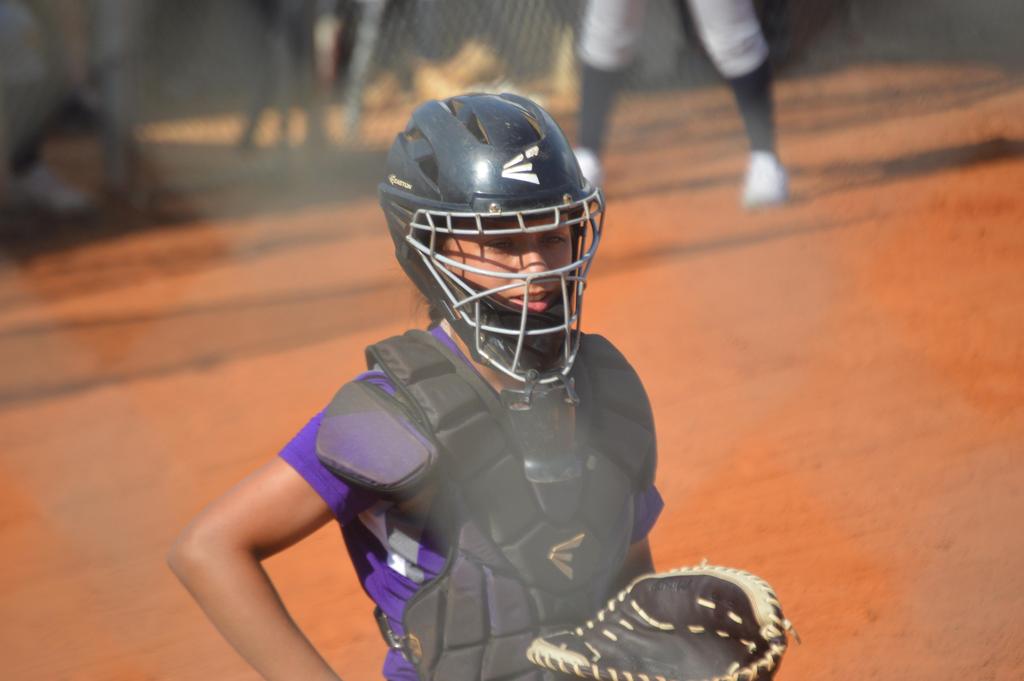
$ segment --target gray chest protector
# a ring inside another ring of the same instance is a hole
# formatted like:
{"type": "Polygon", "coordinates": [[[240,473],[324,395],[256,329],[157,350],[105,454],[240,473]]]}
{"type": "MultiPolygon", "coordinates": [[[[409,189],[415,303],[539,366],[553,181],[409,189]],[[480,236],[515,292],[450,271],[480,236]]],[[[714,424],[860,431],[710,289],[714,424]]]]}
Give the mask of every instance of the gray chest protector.
{"type": "MultiPolygon", "coordinates": [[[[385,636],[415,664],[423,681],[539,681],[550,678],[524,656],[531,639],[545,631],[577,625],[605,598],[622,565],[633,526],[634,496],[652,484],[656,454],[652,414],[641,382],[621,354],[602,336],[585,335],[571,376],[579,404],[571,418],[543,419],[537,427],[517,416],[472,368],[426,332],[413,331],[373,345],[367,350],[368,364],[382,368],[398,390],[393,398],[367,383],[347,383],[325,413],[316,447],[321,461],[344,480],[401,500],[433,485],[445,527],[431,528],[447,550],[445,568],[407,603],[403,619],[404,637],[385,636]],[[376,446],[371,456],[352,456],[353,447],[344,444],[346,424],[357,418],[372,425],[376,446]],[[571,429],[555,452],[530,439],[538,433],[550,444],[567,428],[571,429]]],[[[534,410],[544,409],[544,391],[534,399],[534,410]]]]}

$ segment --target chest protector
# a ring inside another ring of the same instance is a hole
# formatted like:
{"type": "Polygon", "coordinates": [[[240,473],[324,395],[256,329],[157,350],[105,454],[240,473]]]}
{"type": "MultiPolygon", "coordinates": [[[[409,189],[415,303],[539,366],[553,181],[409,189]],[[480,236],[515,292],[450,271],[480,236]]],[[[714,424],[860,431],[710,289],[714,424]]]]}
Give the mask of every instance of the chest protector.
{"type": "Polygon", "coordinates": [[[367,348],[368,365],[382,369],[398,390],[393,398],[370,384],[349,383],[338,393],[325,415],[317,443],[318,456],[327,467],[347,481],[401,501],[432,487],[444,526],[429,530],[446,548],[446,563],[439,576],[425,584],[407,604],[403,619],[404,637],[396,637],[424,681],[540,681],[552,678],[529,662],[524,654],[534,636],[579,624],[604,600],[623,563],[633,526],[634,497],[652,485],[656,454],[652,414],[643,386],[631,366],[607,340],[597,335],[585,335],[571,375],[579,398],[571,456],[580,464],[578,476],[542,482],[525,472],[525,459],[506,409],[493,389],[469,365],[425,331],[411,331],[367,348]],[[372,433],[372,456],[352,456],[352,430],[357,420],[363,433],[372,433]]]}

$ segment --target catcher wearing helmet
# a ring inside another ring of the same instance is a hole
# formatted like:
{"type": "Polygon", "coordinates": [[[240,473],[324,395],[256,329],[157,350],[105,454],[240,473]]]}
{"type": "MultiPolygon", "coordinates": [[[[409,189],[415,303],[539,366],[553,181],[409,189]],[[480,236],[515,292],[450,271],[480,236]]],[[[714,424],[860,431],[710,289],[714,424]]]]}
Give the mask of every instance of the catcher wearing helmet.
{"type": "MultiPolygon", "coordinates": [[[[184,531],[169,563],[228,640],[266,678],[339,678],[294,625],[259,562],[336,519],[362,587],[376,605],[375,615],[388,651],[382,675],[392,681],[550,681],[565,674],[644,681],[649,671],[679,667],[678,647],[662,626],[653,645],[623,634],[622,660],[575,632],[616,591],[642,609],[647,589],[637,578],[654,570],[646,537],[664,505],[655,485],[656,443],[652,414],[642,383],[623,355],[606,338],[581,331],[586,280],[601,239],[605,206],[601,192],[583,177],[564,133],[542,108],[520,96],[472,94],[422,104],[391,146],[379,195],[397,260],[431,307],[431,325],[380,341],[366,348],[367,371],[346,384],[276,458],[212,504],[184,531]]],[[[760,622],[737,602],[743,583],[726,591],[706,579],[673,609],[682,618],[683,602],[718,599],[733,615],[760,622]]],[[[713,652],[703,670],[765,669],[725,661],[736,646],[713,652]]],[[[677,628],[679,618],[646,606],[655,615],[615,626],[640,629],[654,622],[677,628]]],[[[761,656],[779,650],[743,634],[761,656]]],[[[672,573],[655,582],[655,593],[683,577],[672,573]]]]}
{"type": "Polygon", "coordinates": [[[586,280],[601,240],[604,212],[603,195],[582,176],[568,141],[550,115],[530,100],[513,95],[473,94],[422,104],[393,142],[379,196],[399,264],[430,305],[432,325],[372,344],[366,351],[367,371],[345,385],[274,459],[213,503],[182,533],[170,556],[170,564],[229,642],[266,678],[338,678],[288,616],[259,562],[332,520],[338,521],[361,585],[373,601],[388,653],[382,674],[389,680],[440,679],[451,681],[498,679],[539,681],[555,675],[529,661],[525,651],[536,636],[581,622],[610,595],[652,566],[646,538],[663,505],[654,483],[656,451],[652,414],[640,379],[610,341],[581,331],[586,280]]]}

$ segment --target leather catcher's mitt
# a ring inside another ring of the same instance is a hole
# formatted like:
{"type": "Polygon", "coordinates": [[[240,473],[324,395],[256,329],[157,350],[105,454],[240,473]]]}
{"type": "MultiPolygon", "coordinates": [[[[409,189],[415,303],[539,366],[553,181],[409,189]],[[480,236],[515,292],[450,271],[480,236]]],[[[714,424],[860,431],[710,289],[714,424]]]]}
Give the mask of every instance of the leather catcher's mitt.
{"type": "Polygon", "coordinates": [[[583,626],[535,639],[527,651],[528,658],[536,665],[577,677],[616,681],[765,681],[773,678],[787,646],[787,633],[797,634],[784,617],[773,590],[764,580],[742,570],[704,564],[638,577],[583,626]]]}

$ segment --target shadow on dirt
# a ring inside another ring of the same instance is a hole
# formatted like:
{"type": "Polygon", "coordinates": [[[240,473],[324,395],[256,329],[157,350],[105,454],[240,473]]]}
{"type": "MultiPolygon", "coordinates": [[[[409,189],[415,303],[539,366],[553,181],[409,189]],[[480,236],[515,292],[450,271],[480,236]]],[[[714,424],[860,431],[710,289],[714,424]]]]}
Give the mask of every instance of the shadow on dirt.
{"type": "Polygon", "coordinates": [[[796,176],[810,175],[821,179],[824,187],[793,196],[793,202],[807,201],[841,191],[871,186],[906,178],[936,173],[958,168],[964,168],[1013,159],[1024,158],[1024,140],[1016,140],[999,137],[976,143],[931,150],[898,158],[865,162],[839,163],[810,168],[794,167],[791,172],[796,176]]]}
{"type": "Polygon", "coordinates": [[[34,323],[11,327],[0,332],[0,352],[8,369],[0,377],[0,409],[127,382],[186,372],[201,372],[227,362],[300,348],[392,321],[403,300],[407,300],[410,316],[417,303],[410,286],[396,276],[344,285],[277,295],[235,298],[217,303],[188,306],[158,313],[131,313],[88,317],[60,323],[34,323]],[[44,365],[34,361],[41,349],[56,347],[66,345],[66,351],[54,353],[54,360],[44,365]],[[341,314],[341,310],[358,310],[359,314],[341,314]]]}
{"type": "Polygon", "coordinates": [[[767,230],[762,229],[749,231],[711,240],[659,245],[651,248],[602,259],[599,265],[602,272],[611,273],[625,272],[650,266],[653,263],[697,257],[706,254],[745,248],[811,234],[844,229],[856,224],[857,220],[850,219],[827,222],[817,221],[786,227],[767,230]]]}
{"type": "MultiPolygon", "coordinates": [[[[396,301],[407,300],[411,316],[418,301],[409,284],[397,275],[351,285],[328,287],[285,294],[233,299],[156,313],[93,316],[56,323],[31,323],[0,330],[0,356],[6,357],[10,370],[0,377],[0,410],[122,383],[187,372],[203,372],[227,363],[320,343],[394,320],[396,301]],[[56,365],[33,362],[40,349],[65,343],[71,337],[77,352],[54,352],[56,365]],[[360,310],[358,315],[339,314],[339,310],[360,310]],[[103,348],[118,348],[114,356],[103,348]]],[[[853,222],[839,220],[828,223],[814,222],[770,230],[751,231],[708,241],[671,244],[603,259],[600,264],[602,271],[618,273],[649,267],[652,262],[700,256],[709,253],[749,247],[808,234],[846,228],[853,222]]]]}
{"type": "MultiPolygon", "coordinates": [[[[141,163],[137,185],[128,196],[103,195],[98,209],[93,215],[74,219],[63,219],[23,210],[3,209],[0,213],[0,252],[16,263],[24,263],[42,255],[74,249],[92,243],[117,239],[142,230],[165,229],[187,229],[201,222],[270,214],[286,214],[310,206],[334,204],[374,195],[384,169],[384,155],[376,151],[323,152],[312,154],[297,150],[277,162],[256,158],[259,154],[281,156],[281,152],[240,152],[233,149],[192,147],[186,150],[191,164],[207,169],[201,179],[190,179],[187,172],[166,173],[155,170],[152,163],[141,163]]],[[[98,168],[102,159],[92,159],[98,168]]]]}
{"type": "MultiPolygon", "coordinates": [[[[821,166],[790,166],[789,171],[793,178],[809,177],[820,181],[822,187],[796,193],[789,200],[794,204],[811,200],[837,192],[889,182],[897,179],[940,172],[950,169],[966,167],[1024,157],[1024,140],[1014,140],[998,137],[977,143],[931,150],[902,157],[863,162],[850,162],[832,163],[821,166]]],[[[714,175],[703,175],[680,181],[660,183],[650,183],[612,195],[632,198],[691,192],[723,186],[734,186],[741,180],[736,173],[721,173],[714,175]]]]}
{"type": "MultiPolygon", "coordinates": [[[[993,97],[998,97],[1024,84],[1024,76],[1002,77],[989,75],[940,84],[930,82],[918,84],[906,83],[883,88],[808,93],[798,92],[779,94],[777,103],[783,119],[779,124],[785,134],[818,133],[877,123],[879,119],[894,120],[968,107],[993,97]]],[[[736,140],[742,136],[742,124],[732,101],[727,100],[700,105],[687,106],[682,112],[671,102],[645,108],[645,122],[623,126],[614,133],[615,154],[626,157],[678,145],[680,141],[708,143],[736,140]]],[[[693,157],[687,151],[687,159],[692,162],[702,160],[700,156],[693,157]]]]}

